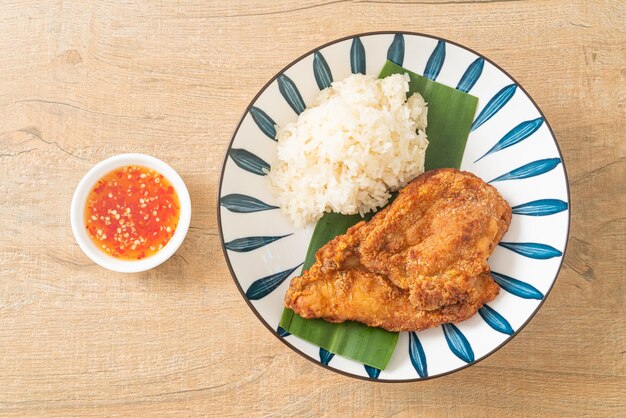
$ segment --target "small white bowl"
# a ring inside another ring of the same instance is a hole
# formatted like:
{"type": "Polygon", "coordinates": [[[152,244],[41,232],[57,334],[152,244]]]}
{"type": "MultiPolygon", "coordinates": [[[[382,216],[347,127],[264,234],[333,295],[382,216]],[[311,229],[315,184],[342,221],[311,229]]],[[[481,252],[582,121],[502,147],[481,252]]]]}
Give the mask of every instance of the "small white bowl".
{"type": "Polygon", "coordinates": [[[151,156],[135,153],[127,153],[114,156],[104,160],[92,167],[82,179],[75,190],[71,203],[70,216],[71,225],[74,236],[83,252],[93,261],[103,267],[113,271],[127,273],[140,272],[148,270],[157,266],[169,259],[176,251],[183,241],[187,233],[191,217],[191,204],[189,194],[184,182],[175,170],[163,161],[151,156]],[[174,234],[166,246],[153,255],[140,260],[126,260],[115,258],[101,251],[93,242],[86,230],[84,220],[84,214],[87,197],[93,187],[103,176],[117,168],[131,165],[142,166],[155,170],[164,176],[172,185],[177,193],[180,205],[180,218],[174,234]]]}

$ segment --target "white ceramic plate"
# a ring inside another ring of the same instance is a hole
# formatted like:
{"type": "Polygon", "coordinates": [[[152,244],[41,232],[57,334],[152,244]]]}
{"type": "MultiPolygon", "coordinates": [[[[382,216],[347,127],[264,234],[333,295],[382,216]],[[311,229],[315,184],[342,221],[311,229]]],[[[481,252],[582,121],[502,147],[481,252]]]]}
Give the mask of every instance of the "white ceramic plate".
{"type": "Polygon", "coordinates": [[[284,68],[261,89],[245,112],[234,134],[224,163],[219,191],[219,225],[225,256],[235,282],[251,309],[268,329],[291,348],[317,364],[350,376],[383,381],[402,381],[431,378],[462,369],[492,354],[518,333],[535,314],[551,290],[562,263],[569,227],[569,196],[567,178],[561,155],[552,131],[540,110],[520,85],[499,67],[484,57],[456,43],[422,34],[386,32],[359,35],[334,41],[306,54],[284,68]],[[283,298],[291,278],[300,273],[313,228],[295,229],[276,207],[265,172],[277,159],[273,127],[293,120],[318,93],[320,75],[339,81],[354,72],[363,71],[377,75],[388,58],[412,71],[479,97],[477,113],[466,147],[461,168],[477,175],[494,185],[513,207],[513,219],[508,232],[489,260],[493,276],[502,289],[498,297],[470,319],[455,325],[449,324],[417,333],[401,333],[395,352],[387,368],[382,372],[338,356],[329,356],[324,350],[287,333],[278,327],[283,307],[283,298]]]}

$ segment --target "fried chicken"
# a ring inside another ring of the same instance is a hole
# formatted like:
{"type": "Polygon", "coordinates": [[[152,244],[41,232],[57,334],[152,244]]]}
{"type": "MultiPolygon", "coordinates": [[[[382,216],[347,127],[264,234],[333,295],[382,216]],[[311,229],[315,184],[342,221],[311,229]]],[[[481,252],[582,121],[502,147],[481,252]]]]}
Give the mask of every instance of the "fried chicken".
{"type": "Polygon", "coordinates": [[[500,289],[489,274],[487,259],[508,229],[511,219],[511,208],[493,186],[487,184],[473,174],[453,169],[436,169],[419,176],[403,189],[394,202],[374,216],[370,222],[361,222],[348,229],[346,234],[335,237],[317,252],[316,261],[310,269],[292,280],[285,298],[285,305],[304,318],[323,318],[331,322],[356,321],[393,331],[416,331],[451,322],[459,322],[469,318],[485,303],[495,298],[500,289]]]}

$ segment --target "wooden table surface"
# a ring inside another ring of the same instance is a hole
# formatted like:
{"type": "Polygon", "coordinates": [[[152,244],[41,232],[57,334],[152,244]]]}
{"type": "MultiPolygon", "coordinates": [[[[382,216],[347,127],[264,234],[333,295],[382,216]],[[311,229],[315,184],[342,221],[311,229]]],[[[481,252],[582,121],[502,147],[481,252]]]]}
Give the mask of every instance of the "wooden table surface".
{"type": "Polygon", "coordinates": [[[135,1],[4,0],[0,4],[0,254],[0,414],[12,416],[113,416],[210,415],[383,416],[626,415],[626,134],[626,5],[619,1],[329,1],[135,1]],[[571,234],[563,268],[548,301],[523,332],[497,353],[467,370],[422,383],[380,384],[354,380],[316,366],[291,351],[268,332],[247,307],[229,275],[219,242],[216,218],[216,196],[223,155],[242,112],[262,85],[285,65],[316,46],[347,35],[376,30],[420,31],[457,41],[492,58],[523,84],[545,113],[560,143],[570,180],[572,217],[571,234]],[[96,266],[79,250],[69,226],[69,205],[74,188],[87,170],[101,159],[123,152],[143,152],[163,159],[177,169],[187,183],[194,207],[189,235],[174,258],[150,272],[133,275],[116,274],[96,266]]]}

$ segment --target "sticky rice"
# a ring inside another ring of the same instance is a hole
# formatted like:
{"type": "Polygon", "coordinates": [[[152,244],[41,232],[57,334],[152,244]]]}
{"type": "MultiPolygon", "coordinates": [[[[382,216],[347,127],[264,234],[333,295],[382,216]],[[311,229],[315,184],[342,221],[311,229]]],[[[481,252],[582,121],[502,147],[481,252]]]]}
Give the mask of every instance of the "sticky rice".
{"type": "Polygon", "coordinates": [[[354,74],[322,91],[296,121],[277,128],[278,162],[272,166],[269,179],[279,206],[298,228],[315,221],[328,211],[346,214],[364,214],[384,206],[388,201],[392,192],[401,188],[424,171],[425,152],[428,145],[426,133],[427,117],[427,106],[422,96],[416,93],[407,98],[409,87],[409,75],[395,74],[383,79],[359,74],[354,74]]]}

